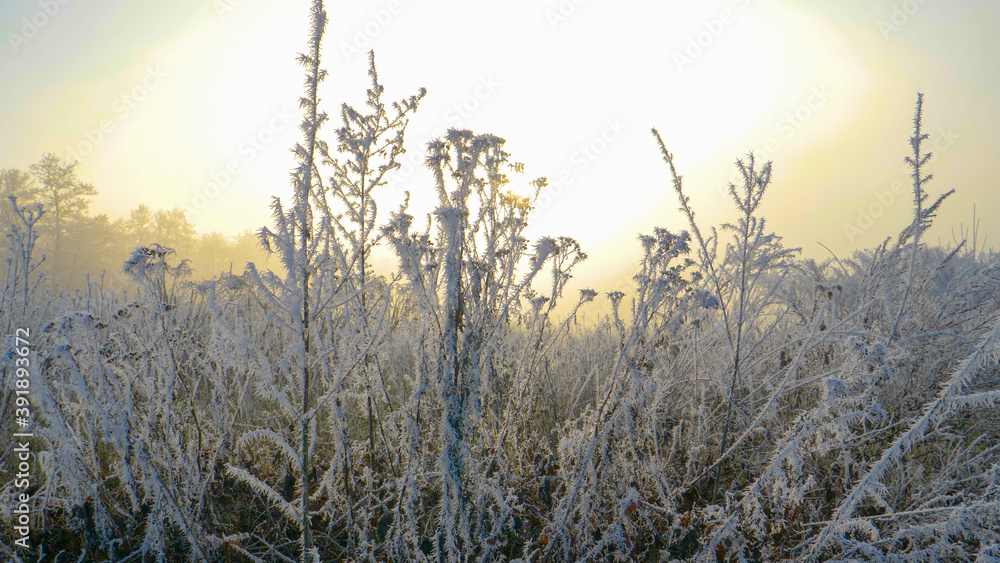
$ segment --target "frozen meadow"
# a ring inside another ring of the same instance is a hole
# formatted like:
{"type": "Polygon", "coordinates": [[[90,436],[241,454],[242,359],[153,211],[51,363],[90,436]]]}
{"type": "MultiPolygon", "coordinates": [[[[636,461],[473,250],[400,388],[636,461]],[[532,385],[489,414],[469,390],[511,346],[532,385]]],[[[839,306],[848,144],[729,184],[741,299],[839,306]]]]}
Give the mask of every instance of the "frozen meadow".
{"type": "MultiPolygon", "coordinates": [[[[133,290],[112,290],[96,280],[66,291],[41,272],[67,267],[57,207],[7,200],[3,217],[10,223],[0,322],[5,328],[0,445],[0,555],[11,561],[634,561],[908,560],[1000,561],[1000,258],[972,234],[947,247],[928,244],[923,235],[951,192],[936,195],[923,123],[924,97],[918,93],[907,148],[913,221],[879,245],[821,261],[803,258],[772,232],[759,210],[772,178],[772,164],[748,155],[735,162],[739,180],[729,187],[733,221],[715,227],[699,222],[673,155],[654,129],[650,138],[663,159],[661,183],[675,193],[686,224],[651,227],[636,240],[643,253],[630,291],[566,290],[575,268],[588,256],[571,236],[524,238],[533,203],[546,181],[528,179],[499,136],[456,129],[425,144],[437,206],[426,218],[376,205],[402,158],[405,128],[426,92],[387,100],[372,53],[365,106],[323,107],[316,92],[326,76],[320,55],[328,16],[319,0],[313,3],[307,49],[299,58],[305,77],[291,201],[272,200],[273,223],[255,234],[272,261],[196,282],[183,252],[157,244],[142,245],[118,261],[133,290]],[[15,411],[23,407],[32,413],[28,486],[20,486],[15,411]],[[28,539],[16,545],[20,493],[31,496],[28,539]],[[377,271],[371,254],[389,248],[397,259],[392,272],[377,271]],[[19,401],[19,380],[30,381],[30,400],[19,401]],[[30,347],[18,342],[18,327],[30,332],[30,347]]],[[[78,182],[65,201],[76,201],[94,187],[78,182]]],[[[58,162],[32,170],[44,187],[43,173],[60,170],[58,162]]]]}

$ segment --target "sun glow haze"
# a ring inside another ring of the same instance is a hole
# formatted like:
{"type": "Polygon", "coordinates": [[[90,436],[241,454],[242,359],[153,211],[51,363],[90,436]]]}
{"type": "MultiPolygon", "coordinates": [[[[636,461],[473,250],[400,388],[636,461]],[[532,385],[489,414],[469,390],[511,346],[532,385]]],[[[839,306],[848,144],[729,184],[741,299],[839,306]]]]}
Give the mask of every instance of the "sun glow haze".
{"type": "MultiPolygon", "coordinates": [[[[614,284],[635,266],[635,235],[658,226],[687,229],[649,129],[656,126],[675,157],[699,218],[709,225],[732,218],[724,186],[733,179],[734,161],[751,151],[774,163],[775,180],[764,207],[772,228],[810,256],[825,256],[819,241],[840,254],[896,234],[909,218],[909,202],[901,198],[867,229],[850,237],[846,229],[900,177],[916,91],[926,92],[925,121],[936,145],[931,194],[957,188],[931,235],[948,242],[950,229],[970,220],[973,202],[985,218],[997,215],[995,154],[1000,145],[998,7],[986,1],[926,2],[897,29],[884,35],[879,23],[892,17],[892,4],[855,1],[810,8],[794,2],[715,1],[694,5],[652,2],[573,2],[573,12],[559,16],[560,2],[515,1],[502,4],[398,1],[330,4],[324,56],[329,77],[322,90],[323,109],[332,116],[324,135],[332,141],[341,101],[361,105],[367,84],[365,51],[375,48],[380,77],[390,100],[405,97],[426,86],[428,94],[407,130],[407,164],[379,205],[384,214],[409,191],[415,216],[430,211],[434,202],[429,173],[419,167],[426,141],[454,126],[504,136],[513,160],[525,163],[526,174],[512,188],[523,190],[531,178],[546,176],[553,186],[535,215],[529,235],[573,235],[592,258],[577,273],[582,282],[614,284]],[[693,57],[688,45],[704,38],[693,57]]],[[[79,175],[99,188],[94,210],[119,217],[142,202],[154,207],[188,206],[198,230],[231,234],[270,223],[268,199],[289,194],[290,148],[297,141],[302,74],[293,57],[305,48],[306,3],[237,3],[221,12],[211,3],[184,0],[167,5],[80,1],[69,4],[16,53],[6,44],[0,55],[0,156],[0,166],[25,168],[46,152],[80,160],[79,175]],[[114,126],[84,156],[78,148],[105,119],[114,126]],[[142,98],[121,112],[121,99],[145,84],[142,98]],[[205,196],[211,183],[219,185],[218,196],[205,196]]],[[[15,31],[38,9],[33,2],[12,2],[0,7],[0,29],[15,31]]],[[[989,224],[990,240],[1000,239],[1000,227],[989,224]]]]}

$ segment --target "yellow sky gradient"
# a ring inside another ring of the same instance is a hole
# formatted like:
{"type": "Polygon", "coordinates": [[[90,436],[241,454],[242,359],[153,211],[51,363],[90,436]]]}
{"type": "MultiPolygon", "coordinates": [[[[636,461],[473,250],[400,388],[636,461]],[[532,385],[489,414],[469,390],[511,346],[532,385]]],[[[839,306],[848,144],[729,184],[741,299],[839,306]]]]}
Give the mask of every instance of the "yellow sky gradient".
{"type": "MultiPolygon", "coordinates": [[[[931,195],[956,188],[929,239],[951,242],[951,229],[971,220],[974,203],[990,241],[1000,240],[997,153],[1000,148],[1000,6],[995,2],[926,0],[822,3],[732,0],[683,4],[679,2],[516,1],[495,4],[424,0],[331,3],[325,55],[330,77],[322,92],[326,110],[335,116],[342,101],[360,104],[367,83],[364,50],[375,48],[381,78],[391,99],[410,95],[423,85],[429,92],[407,131],[408,164],[380,206],[386,212],[410,189],[415,213],[429,212],[433,202],[428,174],[418,166],[427,140],[453,126],[506,137],[508,150],[532,177],[547,176],[554,184],[534,218],[530,233],[577,237],[591,258],[578,272],[578,280],[604,290],[626,283],[639,254],[634,236],[658,226],[686,229],[649,128],[658,128],[677,162],[698,216],[707,226],[733,217],[723,188],[733,177],[733,162],[750,150],[774,162],[774,182],[763,206],[771,227],[808,256],[825,257],[821,242],[840,255],[895,234],[909,221],[910,193],[903,165],[916,91],[925,92],[925,123],[933,148],[931,195]]],[[[293,56],[305,48],[306,2],[263,3],[250,0],[180,1],[168,4],[86,0],[8,1],[0,9],[0,167],[26,168],[45,152],[80,160],[79,174],[100,190],[93,210],[119,216],[141,203],[156,207],[190,206],[198,230],[231,234],[269,224],[269,197],[287,195],[302,78],[293,56]]]]}

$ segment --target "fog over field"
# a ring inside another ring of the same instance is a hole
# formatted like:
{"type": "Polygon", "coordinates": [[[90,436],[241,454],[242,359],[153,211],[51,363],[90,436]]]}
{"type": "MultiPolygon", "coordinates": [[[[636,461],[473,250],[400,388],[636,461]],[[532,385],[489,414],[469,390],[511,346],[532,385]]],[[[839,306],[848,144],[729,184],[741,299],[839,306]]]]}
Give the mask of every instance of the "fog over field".
{"type": "Polygon", "coordinates": [[[905,561],[1000,561],[1000,255],[996,254],[1000,135],[1000,7],[986,0],[845,2],[812,7],[785,0],[718,0],[698,4],[569,0],[483,4],[445,1],[322,2],[16,0],[0,6],[0,227],[6,234],[0,302],[0,556],[9,561],[905,561]]]}

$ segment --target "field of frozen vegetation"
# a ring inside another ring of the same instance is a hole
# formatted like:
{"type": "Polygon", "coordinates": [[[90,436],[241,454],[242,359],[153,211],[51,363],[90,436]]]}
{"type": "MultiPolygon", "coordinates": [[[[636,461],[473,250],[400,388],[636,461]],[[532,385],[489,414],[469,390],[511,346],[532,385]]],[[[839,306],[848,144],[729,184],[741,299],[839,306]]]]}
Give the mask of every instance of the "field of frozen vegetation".
{"type": "Polygon", "coordinates": [[[376,205],[401,156],[404,131],[425,93],[388,100],[371,56],[366,106],[321,107],[316,90],[326,76],[320,58],[327,13],[317,0],[302,64],[306,77],[291,199],[272,201],[273,224],[245,237],[248,257],[257,243],[273,258],[211,279],[192,279],[189,267],[212,240],[192,238],[183,249],[172,243],[185,218],[139,209],[131,222],[97,225],[84,204],[95,188],[77,179],[72,165],[50,155],[27,171],[3,173],[8,245],[0,315],[5,335],[0,400],[0,558],[21,561],[628,561],[895,560],[1000,561],[1000,258],[971,229],[948,248],[930,244],[922,237],[949,194],[936,191],[921,119],[932,107],[917,95],[911,130],[898,133],[912,176],[912,222],[876,247],[817,262],[786,246],[758,211],[771,181],[772,164],[747,155],[735,163],[741,180],[730,187],[732,222],[715,226],[701,223],[681,177],[684,167],[652,130],[662,157],[662,177],[649,179],[673,190],[686,223],[646,227],[631,291],[566,290],[585,250],[569,235],[524,239],[533,200],[511,186],[542,188],[545,180],[530,180],[497,135],[454,129],[424,145],[438,207],[426,218],[376,205]],[[56,282],[87,259],[108,259],[123,284],[92,278],[70,290],[56,282]],[[102,257],[97,235],[138,242],[131,254],[102,257]],[[395,271],[377,271],[371,260],[376,247],[394,252],[395,271]],[[31,438],[16,438],[21,414],[30,414],[31,438]],[[30,516],[18,511],[22,493],[30,499],[30,516]]]}

